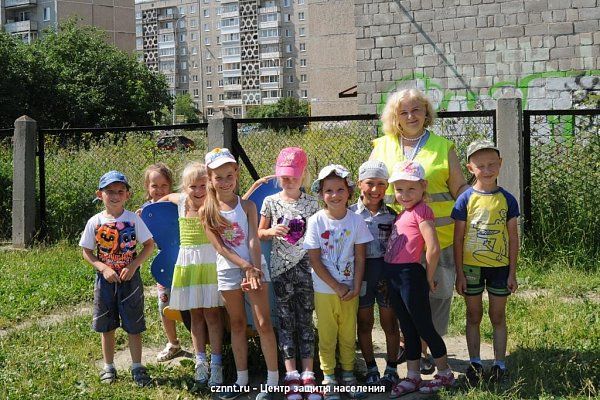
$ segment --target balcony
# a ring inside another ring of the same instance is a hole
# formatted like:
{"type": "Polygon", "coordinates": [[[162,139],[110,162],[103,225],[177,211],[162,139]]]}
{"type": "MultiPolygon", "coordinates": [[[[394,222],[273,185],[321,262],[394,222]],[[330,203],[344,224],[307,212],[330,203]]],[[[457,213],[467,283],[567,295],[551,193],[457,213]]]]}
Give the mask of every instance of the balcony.
{"type": "Polygon", "coordinates": [[[235,55],[222,55],[222,62],[223,64],[241,62],[241,55],[239,54],[235,55]]]}
{"type": "Polygon", "coordinates": [[[239,10],[234,10],[236,11],[222,12],[221,14],[221,18],[229,18],[238,17],[239,15],[239,10]]]}
{"type": "Polygon", "coordinates": [[[225,35],[235,33],[240,33],[240,29],[239,25],[234,25],[232,26],[222,26],[220,29],[221,35],[225,35]]]}
{"type": "Polygon", "coordinates": [[[264,82],[266,83],[261,82],[260,84],[260,88],[261,90],[276,89],[280,89],[282,86],[280,82],[264,82]]]}
{"type": "Polygon", "coordinates": [[[240,98],[238,99],[225,99],[224,101],[224,105],[227,106],[241,106],[242,104],[242,99],[240,98]]]}
{"type": "Polygon", "coordinates": [[[264,22],[259,22],[259,29],[277,28],[280,27],[280,21],[268,21],[264,22]]]}
{"type": "Polygon", "coordinates": [[[223,90],[226,91],[241,91],[242,89],[242,85],[240,84],[226,84],[223,86],[223,90]]]}
{"type": "Polygon", "coordinates": [[[222,71],[223,77],[240,77],[241,75],[241,69],[232,69],[230,70],[224,70],[222,71]]]}
{"type": "Polygon", "coordinates": [[[282,56],[282,52],[278,52],[280,51],[276,52],[268,52],[260,53],[260,59],[265,60],[270,59],[274,59],[281,58],[282,56]]]}
{"type": "Polygon", "coordinates": [[[5,0],[5,8],[9,9],[10,7],[11,9],[18,8],[24,8],[33,6],[37,5],[37,0],[5,0]]]}
{"type": "Polygon", "coordinates": [[[276,97],[264,98],[263,96],[262,100],[262,104],[273,104],[277,103],[277,102],[280,98],[281,97],[276,97]]]}
{"type": "Polygon", "coordinates": [[[259,14],[275,13],[279,13],[280,11],[278,6],[274,6],[270,7],[265,7],[259,8],[259,14]]]}
{"type": "Polygon", "coordinates": [[[283,74],[283,68],[281,67],[261,67],[260,70],[260,75],[262,76],[281,75],[283,74]]]}
{"type": "Polygon", "coordinates": [[[37,31],[37,22],[29,20],[27,21],[23,21],[7,23],[4,25],[4,29],[7,33],[11,34],[15,33],[26,32],[37,31]]]}
{"type": "Polygon", "coordinates": [[[159,21],[164,21],[175,20],[176,18],[177,17],[173,14],[162,14],[157,16],[159,21]]]}
{"type": "Polygon", "coordinates": [[[280,36],[274,36],[270,37],[260,37],[258,38],[259,44],[277,44],[281,43],[282,39],[280,36]]]}

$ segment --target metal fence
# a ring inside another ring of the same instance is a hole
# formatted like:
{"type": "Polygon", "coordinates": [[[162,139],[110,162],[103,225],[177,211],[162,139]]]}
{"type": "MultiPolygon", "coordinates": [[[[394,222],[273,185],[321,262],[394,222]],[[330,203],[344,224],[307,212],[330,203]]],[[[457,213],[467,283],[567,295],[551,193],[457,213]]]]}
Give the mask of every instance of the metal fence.
{"type": "MultiPolygon", "coordinates": [[[[379,117],[375,115],[347,115],[332,117],[307,117],[260,119],[237,119],[234,125],[234,146],[243,161],[240,186],[244,191],[259,177],[273,174],[276,157],[283,147],[296,146],[303,148],[309,156],[308,172],[313,178],[323,166],[333,163],[338,163],[347,167],[355,177],[358,172],[358,167],[367,160],[372,149],[371,141],[381,135],[379,117]]],[[[466,152],[466,147],[473,139],[484,137],[495,141],[495,110],[466,112],[440,112],[432,129],[436,133],[448,138],[455,143],[459,157],[463,159],[466,152]]]]}
{"type": "Polygon", "coordinates": [[[41,228],[40,237],[50,237],[53,241],[64,238],[74,239],[79,235],[87,219],[99,210],[99,205],[93,203],[99,178],[103,173],[114,169],[122,171],[127,177],[132,187],[132,196],[127,205],[128,209],[137,209],[145,200],[145,192],[143,184],[144,171],[148,165],[158,162],[164,162],[174,171],[175,185],[179,180],[177,176],[186,162],[193,160],[202,160],[206,152],[207,134],[207,123],[170,126],[111,128],[58,129],[43,129],[39,131],[38,140],[39,196],[41,228]]]}
{"type": "Polygon", "coordinates": [[[14,130],[10,129],[0,129],[0,242],[11,241],[12,219],[12,196],[13,162],[13,158],[12,137],[14,130]]]}
{"type": "Polygon", "coordinates": [[[553,249],[558,248],[571,249],[584,248],[590,256],[600,251],[600,162],[600,110],[566,110],[562,111],[536,110],[524,111],[525,177],[525,203],[532,206],[525,212],[526,229],[539,248],[553,249]]]}

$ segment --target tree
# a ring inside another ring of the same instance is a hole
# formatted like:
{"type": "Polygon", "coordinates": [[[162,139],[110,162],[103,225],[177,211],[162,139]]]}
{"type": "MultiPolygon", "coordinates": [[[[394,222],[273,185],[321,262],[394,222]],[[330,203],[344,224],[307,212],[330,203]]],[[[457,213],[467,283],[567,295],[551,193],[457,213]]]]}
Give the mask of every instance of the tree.
{"type": "Polygon", "coordinates": [[[286,117],[305,116],[309,116],[309,103],[292,97],[286,97],[281,99],[276,103],[272,105],[264,105],[253,107],[248,110],[247,115],[250,118],[265,118],[286,117]]]}
{"type": "Polygon", "coordinates": [[[14,120],[24,113],[17,111],[24,109],[26,102],[26,92],[23,90],[27,81],[26,70],[21,67],[20,62],[24,56],[24,45],[11,36],[0,32],[0,128],[8,128],[13,126],[14,120]]]}
{"type": "MultiPolygon", "coordinates": [[[[174,102],[176,115],[178,118],[183,115],[185,123],[195,123],[200,122],[200,116],[201,112],[196,108],[191,96],[188,92],[185,94],[179,94],[175,96],[174,102]]],[[[173,120],[172,110],[164,109],[164,116],[162,120],[163,124],[171,124],[173,120]]]]}
{"type": "MultiPolygon", "coordinates": [[[[152,123],[153,116],[159,116],[164,107],[170,107],[171,101],[164,76],[150,71],[132,55],[126,53],[107,43],[104,32],[94,27],[78,25],[76,20],[70,19],[59,26],[58,30],[46,30],[42,37],[31,45],[13,44],[18,54],[19,71],[25,76],[23,84],[19,90],[9,89],[7,100],[0,91],[0,105],[9,104],[10,111],[6,113],[12,117],[26,114],[37,120],[41,127],[81,127],[146,125],[152,123]],[[25,99],[14,101],[11,97],[21,93],[25,99]]],[[[8,40],[3,33],[0,42],[0,55],[2,55],[2,44],[8,40]]]]}

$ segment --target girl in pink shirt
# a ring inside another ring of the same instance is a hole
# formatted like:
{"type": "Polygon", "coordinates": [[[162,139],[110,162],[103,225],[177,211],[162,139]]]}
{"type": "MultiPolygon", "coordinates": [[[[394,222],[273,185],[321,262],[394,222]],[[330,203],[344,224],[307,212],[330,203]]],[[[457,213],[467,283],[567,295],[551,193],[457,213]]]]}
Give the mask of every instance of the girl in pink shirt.
{"type": "Polygon", "coordinates": [[[433,325],[429,300],[429,291],[436,291],[436,283],[433,278],[439,258],[440,248],[434,225],[434,214],[424,200],[427,184],[423,167],[415,161],[405,161],[395,165],[389,183],[393,184],[396,202],[404,207],[404,211],[398,215],[394,223],[384,259],[386,263],[386,274],[388,278],[391,304],[399,320],[405,340],[408,373],[406,378],[400,381],[392,390],[389,398],[396,398],[408,393],[419,391],[423,393],[433,393],[443,388],[453,386],[455,381],[454,376],[447,362],[447,353],[444,341],[436,331],[433,325]],[[420,373],[421,338],[428,344],[435,361],[437,373],[431,381],[423,382],[420,373]],[[420,263],[423,250],[426,245],[426,268],[420,263]]]}

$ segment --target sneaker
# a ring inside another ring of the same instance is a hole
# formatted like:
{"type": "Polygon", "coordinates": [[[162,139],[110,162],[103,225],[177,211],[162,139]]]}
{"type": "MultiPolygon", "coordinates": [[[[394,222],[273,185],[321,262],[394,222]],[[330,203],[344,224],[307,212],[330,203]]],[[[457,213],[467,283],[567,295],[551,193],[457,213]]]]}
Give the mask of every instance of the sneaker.
{"type": "Polygon", "coordinates": [[[384,386],[386,392],[392,389],[395,385],[399,383],[400,380],[396,370],[387,367],[382,378],[380,379],[379,384],[384,386]]]}
{"type": "Polygon", "coordinates": [[[208,381],[208,386],[210,387],[221,386],[223,383],[223,369],[222,365],[213,365],[210,369],[210,377],[208,381]]]}
{"type": "Polygon", "coordinates": [[[333,378],[328,378],[326,375],[325,378],[322,383],[322,385],[324,392],[324,400],[339,400],[341,399],[340,394],[336,391],[337,381],[333,378]]]}
{"type": "Polygon", "coordinates": [[[366,377],[366,385],[377,385],[380,379],[380,374],[377,367],[372,367],[367,370],[366,377]]]}
{"type": "Polygon", "coordinates": [[[152,381],[152,380],[148,374],[146,368],[142,366],[143,367],[138,367],[131,370],[132,377],[134,381],[138,387],[145,387],[149,385],[152,381]]]}
{"type": "Polygon", "coordinates": [[[101,371],[99,378],[100,378],[100,382],[106,384],[111,384],[115,382],[117,378],[117,372],[115,368],[106,368],[101,371]]]}
{"type": "Polygon", "coordinates": [[[275,393],[271,391],[267,391],[265,392],[261,391],[256,395],[255,400],[274,400],[275,398],[275,393]]]}
{"type": "Polygon", "coordinates": [[[407,377],[403,379],[397,384],[393,386],[389,396],[390,399],[394,399],[409,393],[415,392],[419,390],[423,382],[421,378],[416,379],[412,379],[407,377]]]}
{"type": "Polygon", "coordinates": [[[436,374],[433,380],[423,383],[419,389],[419,393],[429,394],[434,393],[444,388],[450,388],[454,386],[455,382],[454,376],[451,372],[448,376],[436,374]]]}
{"type": "Polygon", "coordinates": [[[367,393],[362,391],[358,388],[358,383],[353,373],[351,372],[344,372],[342,378],[343,384],[346,388],[345,392],[347,396],[351,399],[363,399],[367,397],[367,393]],[[350,390],[353,386],[355,390],[350,390]]]}
{"type": "Polygon", "coordinates": [[[174,345],[170,343],[167,343],[167,344],[163,350],[158,353],[156,358],[158,362],[163,362],[168,361],[176,357],[181,354],[183,350],[182,349],[180,345],[174,345]]]}
{"type": "Polygon", "coordinates": [[[481,364],[471,362],[465,373],[467,380],[471,386],[476,386],[479,382],[481,379],[483,375],[483,367],[481,364]]]}
{"type": "Polygon", "coordinates": [[[508,373],[508,371],[506,368],[504,369],[497,365],[493,365],[490,370],[490,376],[489,378],[491,382],[501,383],[505,381],[507,377],[508,373]]]}
{"type": "Polygon", "coordinates": [[[402,346],[400,346],[397,358],[397,363],[400,364],[406,362],[406,351],[404,347],[402,346]]]}
{"type": "Polygon", "coordinates": [[[207,385],[209,380],[209,366],[207,362],[203,361],[196,364],[195,368],[195,372],[194,379],[198,385],[207,385]]]}
{"type": "Polygon", "coordinates": [[[435,367],[432,359],[429,355],[428,357],[422,357],[420,360],[420,373],[423,375],[430,375],[435,371],[435,367]]]}
{"type": "Polygon", "coordinates": [[[220,393],[219,395],[219,399],[224,400],[231,400],[235,399],[241,395],[244,394],[248,394],[250,391],[250,386],[246,385],[245,386],[241,386],[236,383],[232,384],[234,385],[228,386],[229,390],[220,393]]]}

